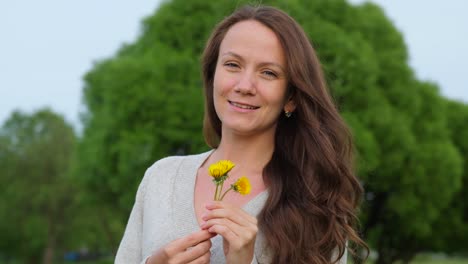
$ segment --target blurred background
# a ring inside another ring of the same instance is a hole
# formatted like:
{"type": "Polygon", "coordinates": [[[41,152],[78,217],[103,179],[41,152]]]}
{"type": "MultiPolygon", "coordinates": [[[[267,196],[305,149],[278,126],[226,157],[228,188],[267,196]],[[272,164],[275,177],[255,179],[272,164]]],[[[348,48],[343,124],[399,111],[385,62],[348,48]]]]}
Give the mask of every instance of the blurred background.
{"type": "MultiPolygon", "coordinates": [[[[69,2],[55,0],[33,1],[20,0],[0,2],[0,198],[0,263],[112,263],[134,201],[136,190],[147,167],[156,160],[168,155],[197,153],[208,149],[202,138],[203,103],[199,61],[204,45],[214,25],[238,6],[252,1],[167,0],[135,1],[86,0],[69,2]]],[[[466,84],[468,53],[468,2],[461,0],[429,1],[293,0],[265,0],[253,2],[279,7],[295,18],[305,29],[318,53],[332,94],[354,135],[357,152],[357,172],[366,191],[359,215],[362,235],[373,251],[367,263],[468,263],[468,92],[466,84]]]]}

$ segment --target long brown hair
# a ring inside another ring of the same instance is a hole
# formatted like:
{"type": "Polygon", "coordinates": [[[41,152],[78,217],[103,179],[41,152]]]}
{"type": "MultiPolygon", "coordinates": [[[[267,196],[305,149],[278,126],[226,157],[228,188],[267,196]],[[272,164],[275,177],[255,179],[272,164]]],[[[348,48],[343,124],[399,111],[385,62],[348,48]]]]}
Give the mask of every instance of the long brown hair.
{"type": "Polygon", "coordinates": [[[356,212],[363,190],[353,172],[353,148],[351,136],[346,125],[339,114],[327,89],[319,61],[312,46],[302,28],[288,15],[282,11],[272,7],[260,6],[256,7],[244,6],[218,24],[207,43],[202,59],[202,70],[205,92],[204,136],[207,144],[214,148],[218,147],[221,136],[221,122],[214,109],[213,96],[213,81],[221,42],[232,25],[245,20],[256,20],[275,32],[283,47],[286,56],[288,79],[288,91],[297,108],[290,118],[280,115],[276,131],[274,152],[272,158],[263,171],[264,182],[269,189],[269,197],[259,217],[259,225],[273,254],[273,263],[328,263],[337,261],[331,257],[336,249],[339,258],[344,254],[348,240],[367,248],[356,232],[355,224],[357,223],[356,212]]]}

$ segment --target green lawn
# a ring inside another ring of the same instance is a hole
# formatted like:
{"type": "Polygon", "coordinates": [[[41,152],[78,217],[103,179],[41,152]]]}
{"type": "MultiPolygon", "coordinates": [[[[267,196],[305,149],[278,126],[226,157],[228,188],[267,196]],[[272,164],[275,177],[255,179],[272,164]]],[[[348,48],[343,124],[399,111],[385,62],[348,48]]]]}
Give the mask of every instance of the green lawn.
{"type": "Polygon", "coordinates": [[[466,259],[445,259],[441,260],[417,260],[410,263],[415,264],[427,264],[425,263],[432,264],[468,264],[468,260],[466,259]]]}
{"type": "MultiPolygon", "coordinates": [[[[416,259],[411,262],[411,264],[468,264],[468,259],[464,258],[432,258],[429,256],[424,255],[420,255],[415,258],[416,259]]],[[[366,262],[369,264],[373,264],[375,262],[371,260],[371,261],[366,262]]],[[[348,263],[353,263],[353,262],[349,260],[348,263]]],[[[401,264],[401,262],[397,262],[396,264],[401,264]]]]}
{"type": "MultiPolygon", "coordinates": [[[[411,262],[411,264],[468,264],[468,259],[452,259],[436,260],[432,260],[428,259],[426,260],[416,260],[411,262]]],[[[366,263],[372,264],[375,262],[370,261],[366,263]]],[[[352,264],[353,263],[352,261],[348,261],[348,263],[352,264]]],[[[401,264],[401,262],[399,262],[395,264],[401,264]]]]}

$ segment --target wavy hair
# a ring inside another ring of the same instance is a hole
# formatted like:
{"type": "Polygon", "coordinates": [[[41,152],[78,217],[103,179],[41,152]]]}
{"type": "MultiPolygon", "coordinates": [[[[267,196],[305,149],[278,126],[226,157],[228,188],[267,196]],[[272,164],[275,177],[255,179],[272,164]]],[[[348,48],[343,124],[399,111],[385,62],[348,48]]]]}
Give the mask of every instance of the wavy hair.
{"type": "Polygon", "coordinates": [[[280,115],[276,130],[274,151],[272,157],[263,170],[263,179],[269,190],[269,197],[259,216],[259,227],[273,253],[273,263],[325,263],[336,262],[344,254],[348,240],[367,249],[365,242],[360,239],[355,227],[357,223],[356,211],[361,199],[363,190],[353,171],[353,146],[351,136],[328,91],[318,58],[306,34],[296,21],[284,12],[273,7],[261,6],[245,6],[240,8],[217,25],[207,43],[202,58],[202,72],[205,96],[204,133],[207,144],[214,148],[218,147],[221,136],[221,122],[215,111],[213,99],[213,81],[221,43],[229,28],[240,21],[256,20],[275,32],[282,45],[286,56],[288,80],[288,92],[296,104],[296,110],[290,118],[280,115]]]}

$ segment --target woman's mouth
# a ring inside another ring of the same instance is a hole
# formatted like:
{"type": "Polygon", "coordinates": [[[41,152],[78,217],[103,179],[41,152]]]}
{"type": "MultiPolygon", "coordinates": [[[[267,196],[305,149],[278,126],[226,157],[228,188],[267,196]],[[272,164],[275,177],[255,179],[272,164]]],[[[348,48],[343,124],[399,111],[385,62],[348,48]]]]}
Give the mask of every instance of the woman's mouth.
{"type": "Polygon", "coordinates": [[[254,106],[247,104],[240,103],[238,102],[228,101],[230,104],[234,106],[239,108],[244,109],[254,110],[259,108],[261,107],[254,106]]]}

